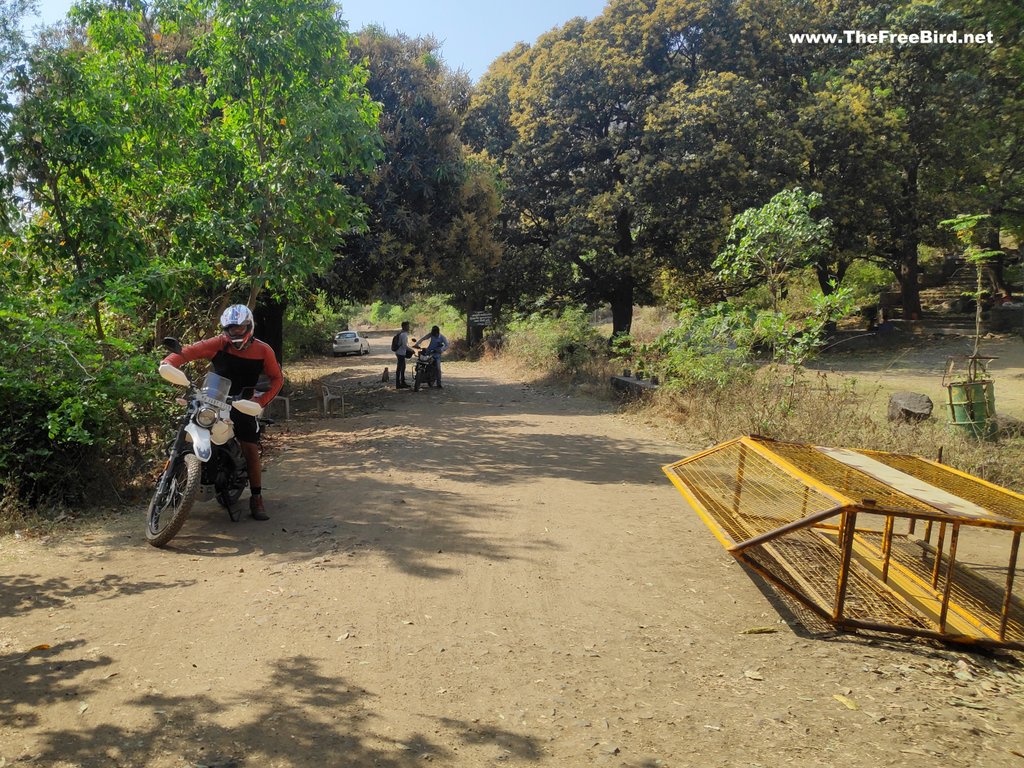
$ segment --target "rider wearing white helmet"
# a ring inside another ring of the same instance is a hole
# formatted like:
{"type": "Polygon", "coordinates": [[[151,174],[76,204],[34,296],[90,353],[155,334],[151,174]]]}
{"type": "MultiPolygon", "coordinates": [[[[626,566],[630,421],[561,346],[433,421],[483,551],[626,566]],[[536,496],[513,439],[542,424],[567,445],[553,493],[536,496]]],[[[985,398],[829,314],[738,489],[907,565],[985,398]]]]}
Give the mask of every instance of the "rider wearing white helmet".
{"type": "Polygon", "coordinates": [[[224,334],[237,350],[244,350],[250,345],[254,337],[255,320],[251,311],[246,305],[236,304],[225,309],[220,318],[220,325],[223,330],[224,334]]]}
{"type": "MultiPolygon", "coordinates": [[[[230,395],[252,394],[261,374],[266,374],[270,382],[268,390],[252,398],[264,408],[273,400],[283,385],[283,377],[279,363],[272,348],[254,337],[255,320],[250,309],[243,304],[234,304],[223,311],[220,320],[222,334],[184,347],[181,352],[168,355],[162,362],[178,367],[188,362],[200,359],[211,359],[214,372],[232,381],[230,395]]],[[[265,511],[261,490],[262,476],[259,445],[259,424],[255,417],[233,411],[232,418],[236,435],[246,459],[251,492],[250,511],[255,520],[268,520],[269,516],[265,511]]]]}

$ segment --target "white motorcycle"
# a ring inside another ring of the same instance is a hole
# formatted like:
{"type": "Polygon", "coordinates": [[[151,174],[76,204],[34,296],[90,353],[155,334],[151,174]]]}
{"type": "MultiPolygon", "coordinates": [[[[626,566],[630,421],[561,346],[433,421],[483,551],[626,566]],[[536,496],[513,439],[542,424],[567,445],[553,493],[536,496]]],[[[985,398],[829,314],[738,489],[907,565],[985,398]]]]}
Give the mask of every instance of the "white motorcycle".
{"type": "MultiPolygon", "coordinates": [[[[167,381],[187,388],[187,396],[182,403],[187,407],[147,512],[147,539],[153,546],[163,547],[181,530],[195,500],[206,501],[214,498],[227,509],[232,521],[237,521],[242,514],[234,507],[248,483],[246,463],[234,431],[230,416],[232,408],[258,418],[263,408],[253,400],[232,398],[229,394],[231,381],[215,373],[208,373],[200,387],[194,387],[184,371],[168,364],[160,364],[159,373],[167,381]]],[[[180,352],[181,346],[177,339],[164,338],[164,345],[173,352],[180,352]]]]}

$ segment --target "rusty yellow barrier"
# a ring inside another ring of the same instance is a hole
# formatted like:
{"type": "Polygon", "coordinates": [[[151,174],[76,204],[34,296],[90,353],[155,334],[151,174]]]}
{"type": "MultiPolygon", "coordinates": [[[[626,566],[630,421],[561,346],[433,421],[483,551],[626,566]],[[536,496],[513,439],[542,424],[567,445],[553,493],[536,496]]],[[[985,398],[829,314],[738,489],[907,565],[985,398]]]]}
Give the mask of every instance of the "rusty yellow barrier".
{"type": "Polygon", "coordinates": [[[927,459],[886,452],[829,448],[747,436],[735,439],[662,468],[714,535],[730,553],[822,619],[843,630],[876,630],[964,643],[972,643],[1024,650],[1024,604],[1013,595],[1021,533],[1024,529],[1024,496],[927,459]],[[974,552],[985,551],[985,563],[967,563],[957,555],[971,548],[973,536],[974,552]],[[990,555],[993,535],[1005,549],[1005,559],[993,560],[990,555]]]}

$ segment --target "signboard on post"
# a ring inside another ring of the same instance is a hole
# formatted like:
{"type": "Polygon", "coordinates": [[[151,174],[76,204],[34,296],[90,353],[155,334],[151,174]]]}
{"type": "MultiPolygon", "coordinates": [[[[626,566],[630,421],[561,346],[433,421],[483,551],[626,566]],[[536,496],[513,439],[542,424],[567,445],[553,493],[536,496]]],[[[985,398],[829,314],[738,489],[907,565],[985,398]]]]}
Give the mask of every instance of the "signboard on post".
{"type": "Polygon", "coordinates": [[[470,313],[468,317],[469,325],[477,327],[486,327],[491,325],[493,320],[492,313],[485,311],[476,311],[470,313]]]}

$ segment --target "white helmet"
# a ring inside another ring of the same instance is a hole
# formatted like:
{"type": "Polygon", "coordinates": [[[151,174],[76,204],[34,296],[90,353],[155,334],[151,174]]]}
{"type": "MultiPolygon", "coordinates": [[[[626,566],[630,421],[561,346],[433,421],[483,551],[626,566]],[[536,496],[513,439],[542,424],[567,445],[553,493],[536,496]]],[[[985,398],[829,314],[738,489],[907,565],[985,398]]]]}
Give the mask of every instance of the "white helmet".
{"type": "Polygon", "coordinates": [[[235,304],[227,308],[221,315],[220,323],[225,335],[237,350],[242,350],[249,346],[253,339],[255,323],[251,310],[245,305],[235,304]]]}

